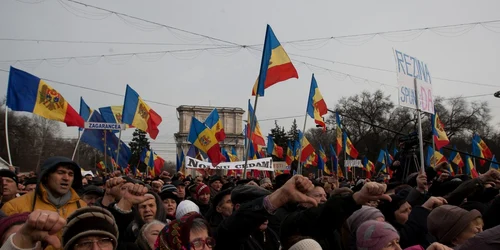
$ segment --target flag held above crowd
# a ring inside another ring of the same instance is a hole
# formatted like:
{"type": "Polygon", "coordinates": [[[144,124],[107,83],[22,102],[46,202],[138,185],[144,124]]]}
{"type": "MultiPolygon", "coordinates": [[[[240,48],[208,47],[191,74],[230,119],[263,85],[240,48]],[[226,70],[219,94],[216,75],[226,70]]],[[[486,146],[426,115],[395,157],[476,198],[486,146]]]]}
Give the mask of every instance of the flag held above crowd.
{"type": "Polygon", "coordinates": [[[255,110],[253,108],[249,99],[248,104],[248,114],[247,127],[246,125],[247,133],[246,131],[247,138],[251,139],[255,144],[264,146],[265,144],[265,140],[260,127],[259,123],[258,123],[256,115],[254,115],[255,110]],[[252,121],[252,124],[250,124],[250,121],[252,121]],[[253,131],[249,131],[252,129],[253,127],[253,131]],[[253,115],[253,120],[252,118],[253,115]]]}
{"type": "Polygon", "coordinates": [[[435,113],[431,115],[432,122],[432,127],[433,137],[435,144],[436,149],[439,150],[443,147],[449,144],[449,140],[447,135],[444,129],[444,125],[440,120],[437,114],[438,113],[435,113]]]}
{"type": "Polygon", "coordinates": [[[188,141],[190,142],[197,148],[208,155],[208,157],[214,166],[225,160],[221,153],[220,146],[216,138],[214,133],[203,123],[194,117],[192,117],[191,125],[188,137],[188,141]]]}
{"type": "Polygon", "coordinates": [[[310,117],[314,119],[316,124],[322,127],[323,127],[324,132],[326,129],[326,125],[324,121],[322,116],[324,116],[328,112],[326,103],[322,96],[318,87],[317,84],[314,74],[312,76],[310,90],[308,100],[307,109],[307,113],[310,117]]]}
{"type": "Polygon", "coordinates": [[[82,128],[84,127],[84,120],[58,91],[51,87],[43,80],[35,76],[21,70],[11,67],[9,76],[7,94],[7,101],[6,105],[14,111],[23,111],[32,113],[48,119],[64,122],[68,126],[76,126],[82,128]]]}
{"type": "Polygon", "coordinates": [[[127,84],[122,116],[122,122],[144,131],[148,133],[152,139],[156,139],[159,132],[158,127],[162,121],[161,115],[159,115],[145,103],[135,90],[134,90],[127,84]]]}
{"type": "Polygon", "coordinates": [[[222,122],[220,119],[218,112],[216,108],[214,108],[207,118],[206,117],[205,123],[210,130],[215,134],[215,136],[219,142],[223,141],[227,137],[226,136],[222,122]]]}
{"type": "Polygon", "coordinates": [[[271,27],[267,25],[266,33],[260,68],[258,79],[256,81],[252,90],[252,94],[254,97],[257,93],[260,96],[264,96],[264,90],[277,83],[292,78],[298,78],[298,74],[289,57],[275,35],[271,27]]]}

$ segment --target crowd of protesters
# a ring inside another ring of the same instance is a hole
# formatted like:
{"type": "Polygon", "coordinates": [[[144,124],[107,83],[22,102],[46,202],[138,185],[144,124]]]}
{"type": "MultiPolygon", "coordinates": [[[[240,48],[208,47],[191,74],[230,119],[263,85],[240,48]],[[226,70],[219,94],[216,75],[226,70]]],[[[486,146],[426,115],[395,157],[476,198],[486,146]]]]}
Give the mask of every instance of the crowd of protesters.
{"type": "MultiPolygon", "coordinates": [[[[187,250],[212,249],[278,250],[323,249],[366,250],[428,249],[432,250],[463,249],[485,250],[500,249],[500,171],[491,170],[473,179],[465,175],[450,176],[444,164],[388,181],[383,178],[348,180],[331,176],[320,177],[284,174],[272,178],[245,178],[214,175],[185,176],[181,172],[171,175],[164,171],[158,178],[135,178],[116,171],[105,177],[82,176],[80,166],[65,157],[51,157],[40,166],[38,172],[20,176],[8,169],[0,169],[1,187],[0,240],[1,250],[42,249],[88,250],[93,249],[187,250]]],[[[395,162],[395,176],[402,171],[395,162]]]]}

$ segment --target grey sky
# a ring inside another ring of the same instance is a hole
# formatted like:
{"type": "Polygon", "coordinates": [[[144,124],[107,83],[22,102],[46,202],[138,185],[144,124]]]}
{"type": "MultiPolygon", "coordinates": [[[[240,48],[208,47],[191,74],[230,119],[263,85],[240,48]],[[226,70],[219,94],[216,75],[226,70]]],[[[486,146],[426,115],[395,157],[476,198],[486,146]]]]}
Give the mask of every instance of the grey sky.
{"type": "MultiPolygon", "coordinates": [[[[79,0],[86,3],[164,24],[242,44],[259,44],[263,42],[266,23],[270,24],[281,42],[293,40],[368,33],[483,21],[499,19],[500,1],[299,1],[295,0],[271,1],[185,1],[79,0]]],[[[261,53],[243,48],[221,50],[142,56],[130,56],[103,58],[96,63],[94,59],[18,64],[14,66],[43,78],[124,94],[126,84],[130,84],[143,98],[173,105],[201,105],[245,107],[257,75],[261,53]]],[[[143,45],[47,43],[0,41],[0,60],[60,57],[175,50],[225,44],[140,22],[141,30],[133,25],[136,21],[111,15],[99,21],[93,19],[106,17],[106,12],[69,3],[65,0],[0,0],[0,38],[13,38],[193,44],[189,45],[143,45]],[[21,2],[41,2],[35,5],[21,2]]],[[[431,76],[494,85],[499,87],[488,87],[433,79],[434,93],[443,96],[466,96],[492,93],[500,89],[496,76],[499,66],[500,22],[486,26],[499,33],[492,32],[479,25],[467,32],[467,27],[429,31],[391,34],[380,36],[324,41],[307,44],[292,43],[283,45],[288,53],[321,58],[395,71],[396,67],[392,52],[393,47],[429,64],[431,76]],[[445,36],[445,32],[465,32],[461,35],[445,36]]],[[[382,89],[397,103],[397,90],[393,87],[348,77],[295,62],[300,78],[280,83],[268,89],[264,98],[259,99],[257,115],[260,120],[273,117],[296,116],[301,128],[303,120],[311,75],[315,73],[318,84],[328,105],[332,108],[340,97],[356,94],[364,90],[382,89]]],[[[175,108],[149,103],[163,118],[159,136],[152,147],[167,160],[175,160],[174,133],[179,129],[175,108]]],[[[78,110],[81,95],[92,108],[123,104],[123,98],[102,93],[80,89],[49,82],[78,110]]],[[[295,59],[333,70],[396,86],[396,74],[321,61],[291,55],[295,59]]],[[[500,111],[500,100],[491,96],[469,99],[489,101],[493,115],[500,111]]],[[[0,72],[0,94],[5,95],[8,73],[0,72]]],[[[264,133],[274,126],[274,121],[260,121],[264,133]]],[[[64,137],[77,137],[76,128],[64,129],[64,137]]],[[[278,122],[288,129],[292,120],[285,119],[278,122]]],[[[8,69],[9,64],[0,62],[0,69],[8,69]]],[[[130,141],[131,131],[124,135],[125,141],[130,141]]],[[[308,119],[309,128],[313,126],[313,119],[308,119]]],[[[494,115],[495,124],[500,121],[494,115]]]]}

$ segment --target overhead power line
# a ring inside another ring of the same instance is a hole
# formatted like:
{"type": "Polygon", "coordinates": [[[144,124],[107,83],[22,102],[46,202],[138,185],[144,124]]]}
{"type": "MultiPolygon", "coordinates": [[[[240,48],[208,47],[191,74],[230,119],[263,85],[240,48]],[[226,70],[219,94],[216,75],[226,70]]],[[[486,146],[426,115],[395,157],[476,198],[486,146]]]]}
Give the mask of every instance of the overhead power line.
{"type": "MultiPolygon", "coordinates": [[[[369,32],[360,34],[342,35],[334,35],[325,37],[301,39],[294,40],[282,41],[282,44],[301,43],[335,40],[347,45],[348,41],[352,41],[352,38],[361,38],[365,40],[363,43],[368,42],[378,35],[387,40],[394,42],[397,40],[391,40],[398,33],[404,33],[403,36],[412,36],[411,40],[418,38],[424,31],[431,31],[439,35],[450,37],[462,35],[470,31],[479,25],[491,32],[500,33],[500,26],[493,25],[497,23],[500,24],[500,19],[495,19],[493,20],[488,20],[455,24],[439,25],[423,27],[385,31],[369,32]],[[451,30],[441,31],[444,29],[449,29],[451,30]],[[394,35],[391,37],[388,35],[394,35]]],[[[70,2],[74,4],[102,11],[108,14],[101,19],[109,17],[111,15],[115,15],[127,24],[134,24],[138,27],[138,23],[131,23],[121,18],[124,17],[161,27],[212,40],[228,44],[237,45],[241,45],[234,42],[179,28],[153,21],[97,6],[88,4],[74,0],[57,0],[69,11],[64,5],[68,4],[64,2],[70,2]]],[[[87,15],[100,17],[100,13],[87,13],[80,9],[79,11],[87,14],[87,15]]],[[[245,46],[258,46],[263,44],[259,43],[260,44],[244,45],[245,46]]],[[[359,41],[354,41],[355,43],[359,43],[359,41]]]]}
{"type": "Polygon", "coordinates": [[[124,45],[148,45],[159,46],[157,45],[166,46],[220,46],[222,45],[210,44],[206,44],[208,43],[202,44],[178,43],[156,42],[134,42],[112,41],[104,41],[82,40],[69,40],[47,39],[23,38],[0,38],[0,41],[21,42],[47,43],[57,43],[80,44],[101,44],[124,45]]]}
{"type": "MultiPolygon", "coordinates": [[[[320,61],[329,62],[333,64],[338,64],[355,67],[359,68],[363,68],[373,70],[391,73],[397,73],[395,72],[397,71],[380,68],[370,66],[360,65],[349,63],[338,61],[321,58],[291,53],[287,53],[291,56],[294,57],[298,57],[311,59],[320,61]]],[[[500,85],[496,85],[486,84],[468,81],[459,80],[433,76],[432,78],[435,79],[452,82],[456,82],[482,86],[500,88],[500,85]]]]}
{"type": "Polygon", "coordinates": [[[180,52],[187,52],[204,51],[211,50],[228,49],[232,49],[240,47],[242,46],[220,46],[218,47],[192,48],[188,49],[168,50],[155,51],[143,52],[118,53],[117,54],[95,55],[71,56],[62,57],[40,58],[25,59],[5,60],[0,60],[0,62],[13,62],[15,63],[20,62],[41,61],[60,60],[64,60],[92,58],[104,58],[108,57],[129,56],[145,55],[158,54],[175,53],[180,52]]]}
{"type": "MultiPolygon", "coordinates": [[[[57,83],[59,84],[73,87],[87,90],[97,92],[111,95],[115,96],[124,97],[124,94],[119,94],[108,91],[98,89],[87,87],[77,85],[59,81],[43,78],[39,78],[41,79],[50,82],[57,83]]],[[[177,108],[178,106],[161,102],[145,99],[144,100],[144,101],[170,107],[177,108]]],[[[0,71],[6,72],[10,72],[9,71],[4,69],[0,69],[0,71]]]]}

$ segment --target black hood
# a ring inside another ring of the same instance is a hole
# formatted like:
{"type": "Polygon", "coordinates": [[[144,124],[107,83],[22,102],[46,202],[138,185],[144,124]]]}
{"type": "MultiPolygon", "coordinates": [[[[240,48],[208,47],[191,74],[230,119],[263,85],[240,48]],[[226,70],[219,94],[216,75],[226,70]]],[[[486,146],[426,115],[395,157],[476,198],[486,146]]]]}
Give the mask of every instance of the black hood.
{"type": "Polygon", "coordinates": [[[40,184],[44,177],[52,170],[58,166],[63,165],[67,165],[71,166],[74,173],[74,179],[72,184],[72,188],[77,192],[81,190],[82,188],[82,180],[81,169],[79,165],[75,162],[68,158],[59,156],[54,156],[56,157],[51,157],[44,161],[42,165],[40,167],[40,173],[38,176],[38,184],[40,184]]]}

